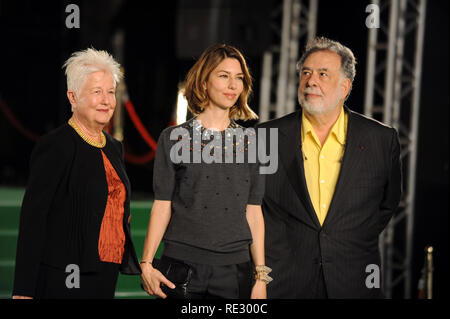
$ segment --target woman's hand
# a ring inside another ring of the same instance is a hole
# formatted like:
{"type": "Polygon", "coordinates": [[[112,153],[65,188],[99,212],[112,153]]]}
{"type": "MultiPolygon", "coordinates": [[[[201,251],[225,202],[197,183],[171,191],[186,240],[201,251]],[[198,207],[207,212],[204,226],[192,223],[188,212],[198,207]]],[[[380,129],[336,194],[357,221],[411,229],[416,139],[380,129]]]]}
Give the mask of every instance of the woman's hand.
{"type": "Polygon", "coordinates": [[[25,296],[16,295],[12,296],[12,299],[33,299],[33,297],[25,296]]]}
{"type": "Polygon", "coordinates": [[[256,280],[251,292],[251,299],[267,299],[266,284],[266,283],[260,280],[256,280]]]}
{"type": "Polygon", "coordinates": [[[141,276],[141,280],[144,288],[147,293],[151,295],[163,298],[166,298],[167,296],[161,289],[161,283],[172,289],[176,286],[166,278],[161,272],[154,268],[151,264],[147,263],[142,263],[141,266],[142,273],[141,276]]]}

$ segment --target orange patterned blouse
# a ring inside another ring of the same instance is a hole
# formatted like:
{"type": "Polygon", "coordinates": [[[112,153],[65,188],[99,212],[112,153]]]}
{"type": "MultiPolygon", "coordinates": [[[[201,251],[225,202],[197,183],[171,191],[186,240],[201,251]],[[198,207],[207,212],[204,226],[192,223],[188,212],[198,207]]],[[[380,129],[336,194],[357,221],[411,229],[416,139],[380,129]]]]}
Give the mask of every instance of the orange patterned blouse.
{"type": "Polygon", "coordinates": [[[102,150],[102,153],[105,170],[108,187],[108,197],[105,211],[101,226],[98,248],[100,260],[104,262],[109,262],[121,264],[124,251],[125,241],[125,236],[123,228],[124,208],[124,203],[126,199],[126,190],[124,185],[110,162],[102,150]]]}

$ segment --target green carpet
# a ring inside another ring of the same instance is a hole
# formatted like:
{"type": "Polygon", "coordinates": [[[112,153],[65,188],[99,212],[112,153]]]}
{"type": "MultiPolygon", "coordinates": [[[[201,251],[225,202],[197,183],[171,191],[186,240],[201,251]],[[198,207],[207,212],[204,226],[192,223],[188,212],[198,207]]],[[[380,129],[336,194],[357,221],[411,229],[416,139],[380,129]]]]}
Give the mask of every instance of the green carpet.
{"type": "MultiPolygon", "coordinates": [[[[25,189],[21,188],[8,188],[0,187],[0,298],[10,298],[13,284],[15,259],[20,209],[25,189]]],[[[132,216],[131,223],[131,227],[132,235],[138,258],[142,255],[143,246],[151,210],[152,205],[152,201],[131,201],[131,212],[132,216]]],[[[145,293],[140,287],[140,276],[129,276],[120,274],[118,280],[116,291],[116,298],[152,298],[145,293]]],[[[158,258],[161,252],[161,245],[156,255],[158,258]]]]}

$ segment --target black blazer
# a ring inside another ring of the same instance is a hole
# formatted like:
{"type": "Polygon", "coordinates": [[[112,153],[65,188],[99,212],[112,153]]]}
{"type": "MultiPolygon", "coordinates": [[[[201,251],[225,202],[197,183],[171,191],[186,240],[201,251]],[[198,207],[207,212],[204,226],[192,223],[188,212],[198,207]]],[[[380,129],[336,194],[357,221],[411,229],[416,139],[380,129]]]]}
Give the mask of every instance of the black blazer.
{"type": "MultiPolygon", "coordinates": [[[[80,268],[80,272],[96,271],[100,264],[98,249],[99,234],[108,196],[108,189],[103,161],[100,149],[89,145],[68,124],[64,125],[40,138],[31,156],[29,180],[21,208],[19,232],[17,246],[13,295],[34,296],[41,263],[65,270],[67,264],[77,264],[80,268]]],[[[124,274],[140,274],[140,268],[132,241],[128,219],[130,215],[130,183],[125,170],[121,143],[106,133],[107,142],[103,150],[125,186],[127,193],[124,211],[125,250],[120,270],[124,274]]]]}
{"type": "Polygon", "coordinates": [[[265,239],[266,264],[274,269],[272,273],[274,280],[267,286],[269,298],[314,298],[322,269],[328,297],[333,298],[375,298],[384,296],[378,288],[367,289],[365,282],[371,272],[366,273],[366,267],[372,263],[381,267],[378,240],[380,234],[396,210],[401,196],[401,181],[400,148],[396,130],[350,110],[345,107],[348,117],[347,139],[339,177],[328,213],[322,227],[319,222],[311,202],[305,181],[303,159],[301,153],[301,110],[275,120],[260,124],[258,128],[278,128],[278,171],[274,174],[266,176],[266,188],[262,206],[266,226],[265,239]]]}

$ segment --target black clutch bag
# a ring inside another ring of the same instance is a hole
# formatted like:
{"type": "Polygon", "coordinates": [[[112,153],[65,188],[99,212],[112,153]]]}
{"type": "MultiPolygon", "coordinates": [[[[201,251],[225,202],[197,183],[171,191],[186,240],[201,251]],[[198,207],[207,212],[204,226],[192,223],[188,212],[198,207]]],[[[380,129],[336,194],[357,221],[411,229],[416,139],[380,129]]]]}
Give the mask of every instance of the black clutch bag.
{"type": "Polygon", "coordinates": [[[192,270],[190,266],[179,260],[175,259],[165,256],[160,259],[153,259],[152,266],[156,269],[160,271],[164,276],[176,286],[173,290],[161,283],[161,290],[170,298],[183,299],[187,297],[187,287],[191,278],[192,274],[192,270]]]}

